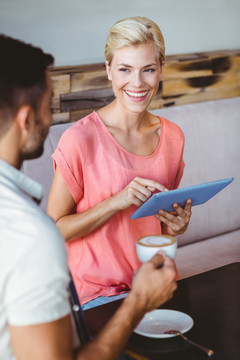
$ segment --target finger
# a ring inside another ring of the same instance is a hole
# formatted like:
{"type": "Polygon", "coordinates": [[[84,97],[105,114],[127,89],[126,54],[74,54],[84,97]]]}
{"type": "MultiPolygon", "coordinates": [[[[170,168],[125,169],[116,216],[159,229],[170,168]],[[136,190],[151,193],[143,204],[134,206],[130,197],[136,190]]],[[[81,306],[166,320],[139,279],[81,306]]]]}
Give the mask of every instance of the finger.
{"type": "Polygon", "coordinates": [[[173,205],[174,209],[178,212],[179,215],[183,215],[189,213],[190,213],[192,205],[192,203],[191,199],[188,199],[185,204],[183,209],[178,203],[174,203],[173,205]]]}
{"type": "Polygon", "coordinates": [[[162,218],[164,218],[171,221],[175,221],[176,220],[178,215],[180,215],[176,212],[178,211],[172,212],[168,212],[163,210],[159,210],[158,215],[162,218]]]}
{"type": "Polygon", "coordinates": [[[131,203],[134,205],[139,206],[141,205],[148,200],[149,197],[147,196],[143,193],[142,192],[135,189],[135,190],[130,196],[131,200],[132,198],[131,203]]]}
{"type": "Polygon", "coordinates": [[[184,209],[186,210],[184,211],[190,212],[192,207],[192,200],[190,199],[188,199],[186,203],[184,209]]]}
{"type": "Polygon", "coordinates": [[[167,256],[166,255],[165,261],[164,263],[165,267],[169,267],[172,268],[172,266],[175,270],[176,266],[175,268],[175,263],[173,259],[167,256]]]}
{"type": "Polygon", "coordinates": [[[153,188],[155,192],[155,190],[158,190],[162,192],[167,191],[169,190],[163,185],[153,180],[147,179],[136,177],[136,181],[143,185],[143,186],[153,188]]]}
{"type": "Polygon", "coordinates": [[[164,263],[166,256],[165,252],[162,250],[159,251],[148,261],[153,264],[155,268],[157,268],[161,267],[164,263]]]}
{"type": "MultiPolygon", "coordinates": [[[[130,187],[129,187],[131,192],[137,194],[142,194],[147,198],[143,201],[145,201],[152,195],[152,191],[147,187],[140,183],[136,181],[132,181],[134,182],[130,183],[130,187]],[[137,192],[137,193],[134,192],[138,191],[137,192]]],[[[137,196],[140,198],[142,197],[137,196]]]]}
{"type": "Polygon", "coordinates": [[[160,214],[155,216],[158,218],[159,222],[160,221],[168,226],[175,232],[180,230],[185,224],[185,222],[183,222],[179,216],[175,216],[170,214],[166,212],[164,212],[164,215],[161,215],[161,211],[160,210],[160,214]]]}
{"type": "Polygon", "coordinates": [[[151,192],[151,193],[155,192],[155,188],[153,187],[147,186],[147,190],[148,188],[151,192]]]}
{"type": "Polygon", "coordinates": [[[191,215],[191,201],[189,198],[186,203],[184,208],[183,208],[178,204],[177,203],[173,205],[174,208],[177,213],[177,218],[181,221],[186,222],[184,223],[189,222],[191,215]]]}
{"type": "Polygon", "coordinates": [[[177,214],[178,215],[182,217],[186,217],[187,214],[186,213],[185,209],[181,207],[178,203],[174,203],[173,206],[173,207],[175,210],[177,214]]]}

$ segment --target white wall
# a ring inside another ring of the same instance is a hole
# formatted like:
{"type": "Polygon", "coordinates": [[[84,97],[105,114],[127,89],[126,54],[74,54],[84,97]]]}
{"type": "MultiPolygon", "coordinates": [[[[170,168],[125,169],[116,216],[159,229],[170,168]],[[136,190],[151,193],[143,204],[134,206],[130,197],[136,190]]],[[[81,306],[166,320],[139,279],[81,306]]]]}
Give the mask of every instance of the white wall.
{"type": "Polygon", "coordinates": [[[104,61],[104,49],[106,37],[109,29],[115,21],[125,17],[138,15],[149,17],[159,25],[165,37],[167,54],[173,54],[193,52],[240,48],[240,0],[63,0],[0,0],[0,33],[4,33],[32,43],[41,47],[55,56],[55,65],[73,65],[100,62],[104,61]]]}

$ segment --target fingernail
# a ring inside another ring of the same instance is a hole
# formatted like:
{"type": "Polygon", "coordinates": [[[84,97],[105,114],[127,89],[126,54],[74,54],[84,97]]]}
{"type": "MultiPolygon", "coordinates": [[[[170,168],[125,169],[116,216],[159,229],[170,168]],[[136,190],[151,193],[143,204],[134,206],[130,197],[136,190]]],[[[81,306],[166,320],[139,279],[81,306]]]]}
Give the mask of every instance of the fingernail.
{"type": "Polygon", "coordinates": [[[167,255],[166,254],[164,250],[160,250],[156,253],[162,255],[163,256],[167,255]]]}
{"type": "Polygon", "coordinates": [[[166,188],[165,187],[164,192],[170,191],[166,188]]]}

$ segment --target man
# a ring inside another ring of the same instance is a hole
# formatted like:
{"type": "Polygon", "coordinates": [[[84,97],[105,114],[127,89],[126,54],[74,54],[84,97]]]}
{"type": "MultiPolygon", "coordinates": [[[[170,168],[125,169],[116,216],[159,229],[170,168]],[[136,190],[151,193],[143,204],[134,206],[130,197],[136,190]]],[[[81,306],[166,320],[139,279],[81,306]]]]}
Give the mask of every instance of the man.
{"type": "MultiPolygon", "coordinates": [[[[43,144],[52,121],[50,109],[52,90],[48,68],[53,62],[53,57],[32,46],[6,36],[0,35],[0,202],[0,334],[0,359],[36,360],[73,359],[71,319],[68,297],[69,278],[64,240],[53,222],[37,205],[41,198],[42,187],[19,171],[24,160],[40,156],[43,151],[43,144]]],[[[76,355],[77,359],[114,359],[118,357],[134,328],[146,312],[153,310],[169,299],[176,288],[174,265],[170,259],[158,253],[152,260],[144,264],[133,279],[132,290],[104,329],[91,341],[79,348],[76,355]]]]}

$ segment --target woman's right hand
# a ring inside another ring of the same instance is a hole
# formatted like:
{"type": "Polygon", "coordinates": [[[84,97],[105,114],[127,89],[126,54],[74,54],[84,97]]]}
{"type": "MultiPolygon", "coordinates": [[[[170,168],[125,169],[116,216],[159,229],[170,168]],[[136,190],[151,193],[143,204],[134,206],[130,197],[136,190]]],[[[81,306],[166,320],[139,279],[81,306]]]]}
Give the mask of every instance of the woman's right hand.
{"type": "Polygon", "coordinates": [[[154,181],[137,177],[132,181],[121,191],[117,194],[111,197],[106,199],[93,207],[81,213],[77,213],[74,211],[75,203],[73,198],[58,168],[56,168],[51,189],[49,196],[48,207],[47,212],[55,221],[66,240],[69,241],[82,237],[89,234],[97,229],[106,222],[120,210],[126,209],[132,205],[140,206],[143,203],[150,197],[155,190],[166,191],[166,188],[162,185],[154,181]]]}
{"type": "Polygon", "coordinates": [[[135,177],[124,189],[114,196],[115,206],[119,209],[117,210],[122,210],[126,209],[132,205],[140,206],[150,198],[153,193],[157,190],[161,192],[168,191],[166,187],[153,180],[146,179],[138,177],[135,177]]]}

